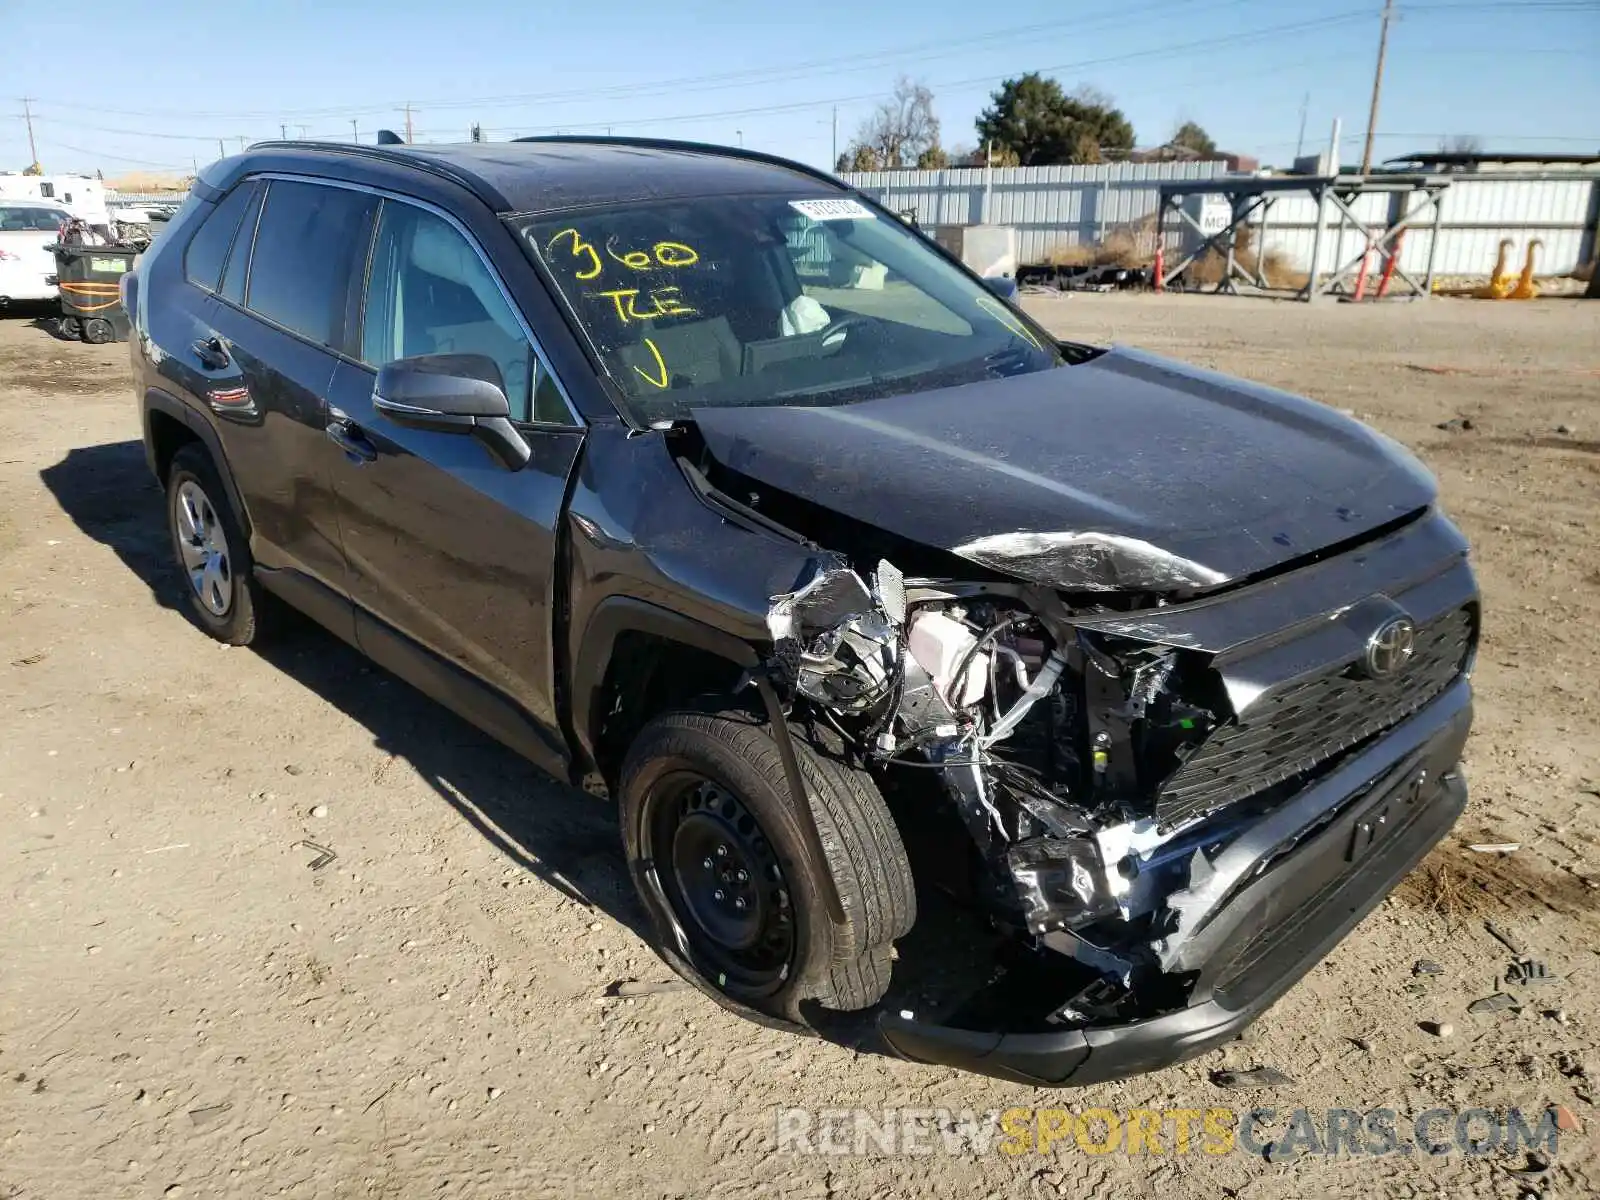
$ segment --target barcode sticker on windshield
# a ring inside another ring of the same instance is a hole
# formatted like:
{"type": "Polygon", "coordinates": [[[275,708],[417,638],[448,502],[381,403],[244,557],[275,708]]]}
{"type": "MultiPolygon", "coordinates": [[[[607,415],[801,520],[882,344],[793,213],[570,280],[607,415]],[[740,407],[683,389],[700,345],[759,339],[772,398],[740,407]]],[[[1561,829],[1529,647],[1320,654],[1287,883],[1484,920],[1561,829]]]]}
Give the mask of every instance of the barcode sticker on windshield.
{"type": "Polygon", "coordinates": [[[846,198],[827,198],[825,199],[793,200],[789,202],[791,207],[805,216],[815,221],[871,219],[873,215],[870,209],[855,200],[846,198]]]}

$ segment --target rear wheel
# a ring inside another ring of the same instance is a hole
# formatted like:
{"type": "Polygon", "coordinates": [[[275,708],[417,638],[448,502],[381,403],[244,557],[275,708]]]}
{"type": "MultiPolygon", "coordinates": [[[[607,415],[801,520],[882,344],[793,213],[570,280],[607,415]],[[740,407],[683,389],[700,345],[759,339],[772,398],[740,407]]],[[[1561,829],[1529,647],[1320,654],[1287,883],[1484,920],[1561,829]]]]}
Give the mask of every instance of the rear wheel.
{"type": "Polygon", "coordinates": [[[90,318],[83,322],[82,333],[82,339],[86,342],[93,344],[102,344],[110,342],[114,339],[115,333],[114,328],[110,322],[101,318],[90,318]]]}
{"type": "Polygon", "coordinates": [[[728,1006],[799,1023],[804,1000],[844,1010],[864,1008],[879,1000],[889,985],[892,941],[908,932],[915,919],[914,889],[905,850],[871,777],[822,756],[798,740],[794,746],[828,861],[816,863],[808,852],[770,729],[742,713],[673,712],[652,720],[637,738],[623,767],[621,799],[623,838],[631,872],[655,928],[659,950],[672,967],[728,1006]],[[831,921],[824,897],[830,874],[844,904],[846,919],[841,926],[831,921]]]}
{"type": "Polygon", "coordinates": [[[197,442],[181,447],[173,457],[167,480],[167,515],[173,548],[191,610],[200,626],[215,639],[233,645],[249,645],[257,639],[267,597],[254,576],[248,546],[226,497],[222,482],[208,453],[197,442]]]}

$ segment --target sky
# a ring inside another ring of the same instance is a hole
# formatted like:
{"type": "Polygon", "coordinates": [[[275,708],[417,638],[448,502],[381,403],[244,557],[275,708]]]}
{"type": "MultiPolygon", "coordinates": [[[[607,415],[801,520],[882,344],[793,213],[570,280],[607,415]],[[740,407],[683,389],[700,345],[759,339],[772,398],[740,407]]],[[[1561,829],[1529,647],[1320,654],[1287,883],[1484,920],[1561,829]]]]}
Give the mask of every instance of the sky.
{"type": "MultiPolygon", "coordinates": [[[[1030,70],[1109,94],[1133,124],[1139,145],[1160,145],[1183,120],[1197,120],[1223,148],[1286,164],[1303,136],[1306,153],[1326,147],[1334,118],[1342,118],[1342,159],[1359,161],[1371,90],[1382,0],[1016,0],[991,8],[964,0],[845,0],[562,3],[498,0],[351,2],[165,0],[116,23],[103,39],[85,27],[64,32],[59,7],[0,0],[0,170],[20,170],[30,162],[22,99],[28,96],[40,160],[49,172],[169,171],[185,174],[246,142],[283,136],[372,141],[378,127],[404,132],[409,102],[415,141],[463,141],[476,121],[490,140],[550,132],[627,134],[740,144],[827,167],[901,75],[931,87],[947,148],[974,144],[973,120],[1002,79],[1030,70]]],[[[1474,136],[1488,149],[1600,152],[1600,0],[1396,0],[1374,158],[1437,147],[1446,137],[1474,136]]]]}

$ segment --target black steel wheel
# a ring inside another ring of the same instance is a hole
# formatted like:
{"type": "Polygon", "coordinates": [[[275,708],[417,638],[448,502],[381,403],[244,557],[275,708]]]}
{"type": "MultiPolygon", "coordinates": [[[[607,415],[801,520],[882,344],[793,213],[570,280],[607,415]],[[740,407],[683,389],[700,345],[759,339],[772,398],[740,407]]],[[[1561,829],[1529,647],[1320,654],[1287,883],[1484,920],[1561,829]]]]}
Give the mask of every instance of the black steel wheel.
{"type": "Polygon", "coordinates": [[[674,969],[724,1005],[747,1016],[804,1025],[806,1001],[839,1011],[866,1008],[881,998],[890,983],[892,942],[909,931],[915,919],[915,890],[900,836],[870,775],[823,755],[802,739],[792,742],[811,812],[803,813],[792,795],[772,729],[746,712],[672,711],[652,719],[637,735],[622,767],[618,796],[623,842],[632,876],[653,927],[658,952],[674,969]],[[818,859],[801,821],[815,820],[823,857],[818,859]],[[846,919],[831,920],[828,892],[836,888],[846,919]]]}
{"type": "Polygon", "coordinates": [[[726,786],[692,772],[675,772],[661,778],[648,801],[647,852],[657,864],[665,897],[690,941],[702,971],[731,993],[755,999],[781,985],[792,967],[796,946],[795,915],[788,884],[771,842],[744,804],[726,786]]]}

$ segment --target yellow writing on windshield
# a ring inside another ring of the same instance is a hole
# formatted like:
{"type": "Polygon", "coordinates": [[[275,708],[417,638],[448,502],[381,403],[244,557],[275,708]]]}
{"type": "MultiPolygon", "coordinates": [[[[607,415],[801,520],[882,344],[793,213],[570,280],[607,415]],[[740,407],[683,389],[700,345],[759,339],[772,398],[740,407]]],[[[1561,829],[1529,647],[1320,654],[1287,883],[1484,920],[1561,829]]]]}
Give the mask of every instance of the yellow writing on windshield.
{"type": "MultiPolygon", "coordinates": [[[[634,272],[647,272],[658,268],[675,269],[690,267],[701,261],[698,251],[690,245],[674,241],[659,241],[649,249],[624,250],[617,246],[618,238],[614,236],[606,240],[604,248],[605,256],[613,262],[634,272]]],[[[604,269],[605,261],[594,245],[587,241],[576,227],[567,227],[554,234],[545,245],[547,254],[555,255],[559,243],[565,242],[565,249],[570,258],[574,279],[587,282],[598,278],[604,269]]]]}
{"type": "Polygon", "coordinates": [[[976,297],[976,304],[994,317],[1011,332],[1029,343],[1036,349],[1043,351],[1044,347],[1038,339],[1018,317],[997,298],[986,296],[976,297]]]}
{"type": "Polygon", "coordinates": [[[663,358],[660,351],[651,338],[645,337],[641,340],[650,351],[654,359],[658,373],[657,377],[653,376],[637,365],[633,366],[633,370],[649,383],[658,388],[665,389],[669,382],[669,375],[663,358]]]}
{"type": "Polygon", "coordinates": [[[681,243],[667,241],[658,243],[652,248],[656,260],[661,266],[669,268],[686,267],[698,263],[699,255],[694,249],[681,243]]]}
{"type": "Polygon", "coordinates": [[[612,300],[618,320],[625,325],[633,321],[644,321],[661,316],[683,316],[696,315],[697,311],[679,299],[680,288],[666,287],[651,291],[646,296],[649,307],[640,309],[641,288],[623,288],[593,293],[591,298],[603,298],[612,300]]]}
{"type": "Polygon", "coordinates": [[[570,238],[570,251],[573,258],[580,261],[588,261],[588,269],[574,272],[574,278],[584,281],[591,280],[599,276],[603,268],[603,264],[598,253],[593,246],[586,242],[576,228],[569,227],[558,232],[548,242],[546,248],[547,252],[553,252],[556,243],[563,238],[570,238]]]}
{"type": "Polygon", "coordinates": [[[635,271],[647,271],[652,269],[652,258],[649,252],[641,250],[626,252],[619,255],[613,248],[616,238],[607,241],[606,253],[612,260],[635,271]]]}

